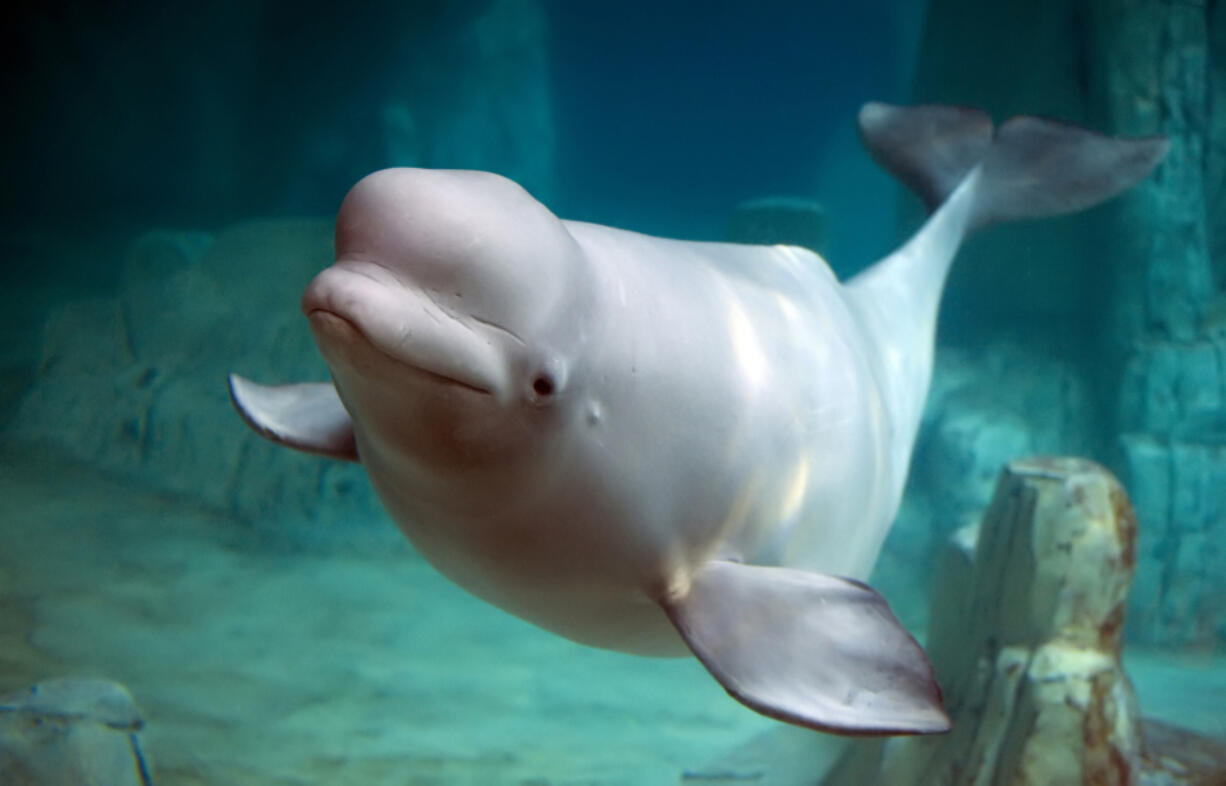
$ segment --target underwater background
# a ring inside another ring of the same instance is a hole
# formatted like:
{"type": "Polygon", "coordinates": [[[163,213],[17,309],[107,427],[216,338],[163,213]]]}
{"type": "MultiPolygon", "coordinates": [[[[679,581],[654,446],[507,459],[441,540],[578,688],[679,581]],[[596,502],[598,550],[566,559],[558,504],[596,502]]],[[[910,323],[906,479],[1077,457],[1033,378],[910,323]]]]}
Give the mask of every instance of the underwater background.
{"type": "Polygon", "coordinates": [[[854,117],[865,101],[956,103],[986,109],[997,119],[1036,113],[1121,136],[1168,135],[1172,151],[1154,177],[1114,202],[1078,216],[989,230],[962,249],[943,300],[935,378],[903,508],[872,581],[922,640],[934,572],[950,535],[981,517],[1005,462],[1037,453],[1088,457],[1110,468],[1129,491],[1139,524],[1123,642],[1142,710],[1211,735],[1226,735],[1226,196],[1226,12],[1221,3],[1147,0],[901,0],[669,3],[544,0],[375,1],[355,5],[222,1],[204,5],[137,2],[46,2],[12,13],[6,26],[0,200],[0,694],[59,675],[103,676],[126,684],[142,710],[157,784],[450,783],[580,784],[669,783],[777,725],[732,702],[695,662],[639,659],[574,646],[477,602],[431,571],[389,523],[359,468],[282,451],[257,439],[231,411],[224,380],[231,370],[265,381],[327,378],[297,302],[311,276],[331,262],[331,220],[346,190],[364,174],[387,165],[485,169],[511,176],[558,215],[675,238],[808,244],[846,277],[890,251],[923,219],[922,208],[859,149],[854,117]]]}

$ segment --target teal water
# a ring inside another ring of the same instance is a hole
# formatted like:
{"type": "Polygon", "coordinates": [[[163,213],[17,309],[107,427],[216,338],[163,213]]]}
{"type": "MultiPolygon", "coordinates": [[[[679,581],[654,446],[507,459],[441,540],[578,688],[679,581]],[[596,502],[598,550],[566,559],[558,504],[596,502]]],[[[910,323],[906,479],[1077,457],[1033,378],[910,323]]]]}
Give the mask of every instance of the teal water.
{"type": "Polygon", "coordinates": [[[1125,657],[1143,713],[1214,736],[1226,735],[1226,450],[1226,347],[1220,282],[1226,280],[1222,81],[1226,15],[1219,4],[1172,9],[1160,4],[980,8],[971,2],[572,3],[559,0],[378,1],[353,8],[272,1],[209,6],[51,2],[17,13],[6,30],[0,292],[0,694],[61,674],[105,676],[127,684],[143,711],[158,784],[303,783],[674,784],[780,726],[732,701],[695,660],[646,660],[581,647],[524,624],[452,587],[415,554],[379,508],[360,468],[276,450],[249,433],[228,406],[224,378],[235,369],[273,381],[327,376],[297,305],[307,280],[331,261],[331,220],[348,187],[371,170],[396,165],[493,170],[518,181],[560,216],[686,239],[809,242],[845,277],[890,251],[915,227],[923,211],[859,149],[853,121],[866,100],[980,105],[1000,121],[1013,114],[1043,114],[1116,135],[1166,134],[1173,144],[1166,165],[1134,193],[1085,215],[992,230],[970,241],[954,267],[941,319],[936,372],[903,509],[872,580],[906,624],[923,639],[933,572],[950,533],[981,516],[1003,463],[1034,452],[1090,456],[1124,481],[1140,518],[1135,578],[1125,623],[1125,657]],[[750,217],[737,206],[765,198],[774,208],[750,217]]]}

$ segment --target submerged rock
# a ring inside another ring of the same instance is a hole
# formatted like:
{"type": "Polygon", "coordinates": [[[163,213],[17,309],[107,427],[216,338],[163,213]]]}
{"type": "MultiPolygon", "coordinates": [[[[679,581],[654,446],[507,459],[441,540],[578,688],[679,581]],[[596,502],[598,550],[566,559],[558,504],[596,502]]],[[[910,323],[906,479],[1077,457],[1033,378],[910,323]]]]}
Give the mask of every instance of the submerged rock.
{"type": "Polygon", "coordinates": [[[1144,725],[1145,749],[1143,753],[1143,767],[1140,786],[1223,786],[1226,782],[1226,744],[1172,725],[1153,720],[1145,720],[1144,725]]]}
{"type": "Polygon", "coordinates": [[[870,582],[889,598],[896,614],[915,630],[927,625],[927,596],[916,590],[929,588],[933,567],[952,534],[961,527],[979,522],[991,501],[1001,468],[1014,457],[1039,454],[1084,455],[1100,452],[1090,427],[1097,402],[1089,379],[1075,355],[1062,349],[1055,335],[995,338],[971,349],[940,347],[904,504],[870,582]]]}
{"type": "Polygon", "coordinates": [[[152,786],[152,781],[148,764],[140,746],[138,735],[144,724],[127,690],[119,684],[105,680],[84,678],[61,678],[43,682],[12,694],[0,696],[0,782],[12,786],[152,786]]]}
{"type": "Polygon", "coordinates": [[[1132,507],[1121,485],[1104,468],[1085,460],[1045,458],[1011,462],[1001,475],[992,503],[981,524],[960,529],[946,550],[933,596],[927,647],[944,690],[954,729],[944,736],[857,743],[825,783],[829,786],[876,783],[954,786],[988,784],[1083,784],[1120,785],[1221,782],[1226,770],[1214,770],[1214,742],[1167,731],[1145,740],[1133,690],[1120,661],[1121,635],[1128,593],[1135,569],[1137,526],[1132,507]],[[1193,780],[1170,780],[1179,773],[1193,780]]]}

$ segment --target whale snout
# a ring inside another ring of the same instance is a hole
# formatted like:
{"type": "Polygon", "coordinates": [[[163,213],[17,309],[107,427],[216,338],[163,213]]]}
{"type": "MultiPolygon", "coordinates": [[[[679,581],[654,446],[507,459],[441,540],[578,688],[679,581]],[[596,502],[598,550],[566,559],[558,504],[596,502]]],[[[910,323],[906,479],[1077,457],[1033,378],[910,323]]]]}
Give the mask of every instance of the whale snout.
{"type": "Polygon", "coordinates": [[[421,290],[454,311],[462,310],[524,338],[573,296],[573,278],[582,253],[568,229],[548,208],[511,180],[488,172],[394,168],[370,173],[351,189],[338,212],[335,241],[338,260],[372,261],[383,268],[375,273],[421,290]]]}
{"type": "Polygon", "coordinates": [[[334,371],[339,365],[370,376],[389,366],[406,366],[442,382],[464,387],[505,400],[511,363],[498,334],[474,324],[472,320],[439,304],[429,293],[398,280],[396,276],[372,263],[342,261],[318,274],[304,293],[302,306],[321,351],[334,371]]]}

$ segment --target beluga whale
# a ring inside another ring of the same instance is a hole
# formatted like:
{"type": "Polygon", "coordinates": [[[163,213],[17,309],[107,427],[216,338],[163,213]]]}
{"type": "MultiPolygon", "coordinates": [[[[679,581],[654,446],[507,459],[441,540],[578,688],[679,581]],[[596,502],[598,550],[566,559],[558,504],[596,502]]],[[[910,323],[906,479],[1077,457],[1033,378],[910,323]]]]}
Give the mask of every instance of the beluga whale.
{"type": "Polygon", "coordinates": [[[896,107],[872,102],[858,114],[859,135],[871,156],[921,196],[932,212],[919,230],[896,251],[842,283],[818,254],[796,247],[677,241],[557,217],[512,180],[486,172],[393,168],[372,173],[350,189],[336,217],[335,264],[316,275],[301,300],[332,381],[266,385],[232,374],[230,395],[240,415],[261,435],[287,447],[362,464],[383,506],[424,558],[467,591],[542,628],[588,645],[648,656],[694,655],[736,700],[772,718],[826,732],[862,735],[938,733],[950,727],[927,655],[865,581],[898,510],[932,372],[938,304],[951,262],[966,233],[991,223],[1069,213],[1105,201],[1146,177],[1166,153],[1162,138],[1119,139],[1036,117],[1016,117],[998,126],[977,110],[937,106],[896,107]]]}

